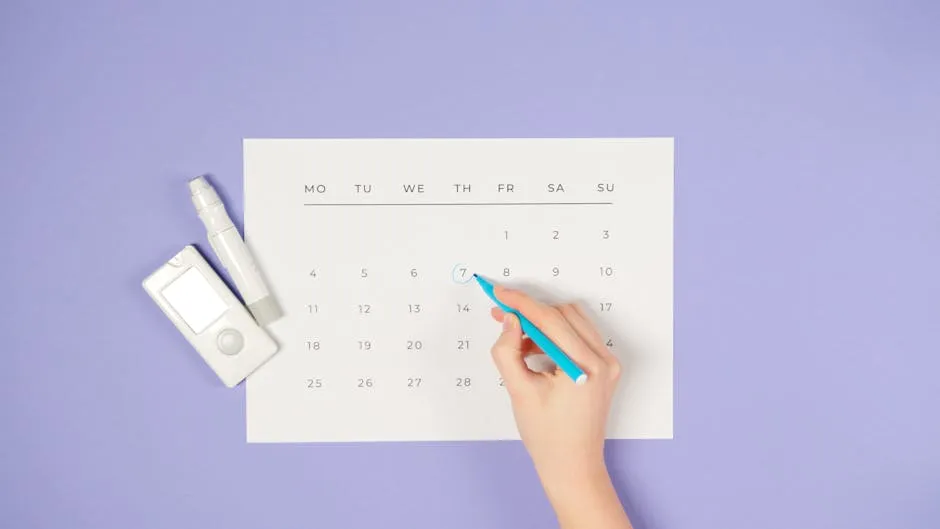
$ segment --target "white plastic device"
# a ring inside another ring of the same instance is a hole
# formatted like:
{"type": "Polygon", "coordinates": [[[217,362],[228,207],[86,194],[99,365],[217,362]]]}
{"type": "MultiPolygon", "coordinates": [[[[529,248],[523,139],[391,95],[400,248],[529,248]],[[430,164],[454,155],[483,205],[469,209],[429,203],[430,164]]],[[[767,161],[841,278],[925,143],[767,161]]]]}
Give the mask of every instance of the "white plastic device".
{"type": "Polygon", "coordinates": [[[189,181],[192,202],[207,231],[208,239],[213,250],[231,277],[246,304],[249,311],[260,325],[266,326],[282,317],[284,313],[277,301],[271,293],[252,255],[228,214],[225,207],[216,191],[202,175],[189,181]]]}
{"type": "Polygon", "coordinates": [[[195,247],[188,245],[145,279],[142,284],[150,296],[223,382],[227,387],[234,387],[274,355],[278,349],[276,342],[256,321],[215,272],[195,247]]]}

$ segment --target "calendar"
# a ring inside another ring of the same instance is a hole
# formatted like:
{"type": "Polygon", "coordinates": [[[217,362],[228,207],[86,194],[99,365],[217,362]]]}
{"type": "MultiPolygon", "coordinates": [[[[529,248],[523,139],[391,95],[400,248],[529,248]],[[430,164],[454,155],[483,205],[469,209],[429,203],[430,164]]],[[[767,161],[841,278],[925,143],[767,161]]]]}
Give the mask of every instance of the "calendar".
{"type": "Polygon", "coordinates": [[[248,442],[464,441],[518,439],[509,398],[489,352],[502,327],[489,315],[493,304],[471,277],[475,272],[497,283],[522,289],[547,303],[577,302],[592,316],[609,349],[620,358],[623,373],[610,415],[608,438],[671,438],[673,422],[673,223],[674,143],[672,138],[590,138],[582,139],[246,139],[243,144],[245,189],[245,238],[286,316],[268,328],[281,350],[246,381],[246,417],[248,442]]]}

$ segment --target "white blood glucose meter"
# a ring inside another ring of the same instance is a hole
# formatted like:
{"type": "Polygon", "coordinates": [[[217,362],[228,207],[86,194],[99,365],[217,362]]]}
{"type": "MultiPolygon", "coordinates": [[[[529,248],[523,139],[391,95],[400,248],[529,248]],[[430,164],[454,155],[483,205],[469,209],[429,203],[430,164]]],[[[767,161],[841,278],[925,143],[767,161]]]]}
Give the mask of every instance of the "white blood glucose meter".
{"type": "Polygon", "coordinates": [[[143,281],[143,286],[150,296],[228,388],[236,386],[277,352],[278,346],[268,333],[257,323],[244,306],[219,277],[195,247],[188,245],[143,281]]]}

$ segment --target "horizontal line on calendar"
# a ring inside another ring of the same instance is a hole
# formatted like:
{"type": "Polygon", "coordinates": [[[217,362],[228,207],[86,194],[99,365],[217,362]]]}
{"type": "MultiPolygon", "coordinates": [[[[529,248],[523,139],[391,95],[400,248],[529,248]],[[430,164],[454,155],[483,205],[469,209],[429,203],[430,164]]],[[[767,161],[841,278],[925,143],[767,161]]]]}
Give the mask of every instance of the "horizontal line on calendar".
{"type": "Polygon", "coordinates": [[[344,207],[378,207],[399,206],[403,207],[418,206],[604,206],[613,205],[613,202],[432,202],[410,203],[404,202],[398,203],[389,202],[385,203],[305,203],[304,206],[312,206],[317,207],[321,206],[344,207]]]}

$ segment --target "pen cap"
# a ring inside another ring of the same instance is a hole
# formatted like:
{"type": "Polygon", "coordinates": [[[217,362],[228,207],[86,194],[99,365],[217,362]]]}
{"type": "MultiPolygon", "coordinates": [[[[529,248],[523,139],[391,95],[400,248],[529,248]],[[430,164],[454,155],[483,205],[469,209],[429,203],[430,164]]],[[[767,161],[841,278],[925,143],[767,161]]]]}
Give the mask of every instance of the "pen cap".
{"type": "Polygon", "coordinates": [[[215,189],[207,181],[204,176],[199,176],[189,180],[189,187],[193,204],[198,212],[213,206],[221,205],[221,200],[215,189]]]}

